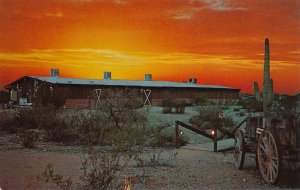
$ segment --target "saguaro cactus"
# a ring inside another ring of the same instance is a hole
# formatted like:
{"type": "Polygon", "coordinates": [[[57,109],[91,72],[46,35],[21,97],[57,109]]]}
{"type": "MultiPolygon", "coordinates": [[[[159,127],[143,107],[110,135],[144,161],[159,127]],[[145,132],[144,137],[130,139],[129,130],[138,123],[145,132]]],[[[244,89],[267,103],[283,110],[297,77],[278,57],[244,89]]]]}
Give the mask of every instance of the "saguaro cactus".
{"type": "Polygon", "coordinates": [[[265,41],[265,46],[264,65],[264,73],[263,90],[260,94],[258,84],[255,80],[254,85],[255,96],[257,100],[258,101],[262,101],[263,103],[264,117],[266,118],[267,122],[266,121],[267,127],[270,127],[271,111],[271,106],[273,102],[274,95],[273,90],[273,82],[271,78],[270,77],[270,54],[269,43],[269,39],[266,38],[265,41]]]}

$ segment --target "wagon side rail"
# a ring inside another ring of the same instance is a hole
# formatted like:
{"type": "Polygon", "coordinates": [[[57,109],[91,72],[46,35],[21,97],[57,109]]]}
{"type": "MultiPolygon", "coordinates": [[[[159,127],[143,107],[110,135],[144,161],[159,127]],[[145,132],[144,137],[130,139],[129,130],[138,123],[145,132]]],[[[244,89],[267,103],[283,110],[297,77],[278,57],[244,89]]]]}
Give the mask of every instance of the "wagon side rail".
{"type": "Polygon", "coordinates": [[[177,120],[176,122],[175,120],[176,128],[176,138],[177,136],[177,130],[179,135],[179,130],[178,126],[180,126],[192,131],[196,133],[204,136],[210,139],[211,139],[215,138],[211,135],[202,130],[199,129],[191,125],[189,125],[183,122],[177,120]]]}

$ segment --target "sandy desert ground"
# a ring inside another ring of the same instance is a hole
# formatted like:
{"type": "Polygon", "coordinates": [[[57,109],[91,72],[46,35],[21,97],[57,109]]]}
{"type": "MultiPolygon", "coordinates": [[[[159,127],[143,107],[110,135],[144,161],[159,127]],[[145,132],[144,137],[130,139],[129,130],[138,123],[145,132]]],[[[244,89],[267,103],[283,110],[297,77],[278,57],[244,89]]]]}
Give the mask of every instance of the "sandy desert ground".
{"type": "MultiPolygon", "coordinates": [[[[161,165],[150,167],[139,167],[134,163],[129,164],[125,172],[121,178],[125,175],[138,177],[145,176],[145,180],[138,181],[131,189],[245,189],[268,189],[291,188],[300,188],[300,176],[299,172],[284,170],[282,179],[277,186],[266,184],[262,179],[255,165],[255,155],[250,154],[246,155],[244,170],[240,171],[235,169],[232,162],[233,158],[232,152],[223,152],[215,153],[208,151],[201,151],[182,148],[176,149],[164,150],[160,156],[161,165]]],[[[46,183],[37,180],[37,176],[41,174],[45,169],[46,165],[52,163],[56,172],[66,177],[71,177],[73,182],[72,189],[76,189],[76,184],[82,171],[80,169],[81,163],[83,156],[81,148],[77,146],[68,146],[59,144],[39,142],[35,149],[26,149],[21,146],[16,135],[10,134],[0,133],[0,186],[2,190],[11,189],[58,189],[54,184],[46,183]]],[[[181,115],[167,114],[162,114],[159,107],[151,108],[149,115],[150,122],[155,123],[167,121],[171,122],[177,119],[185,122],[192,115],[197,113],[195,108],[191,108],[187,109],[186,114],[181,115]]],[[[190,143],[199,144],[209,141],[203,137],[187,132],[190,138],[190,143]]],[[[146,158],[162,150],[149,150],[142,155],[146,158]]],[[[236,119],[242,119],[236,116],[236,119]]]]}

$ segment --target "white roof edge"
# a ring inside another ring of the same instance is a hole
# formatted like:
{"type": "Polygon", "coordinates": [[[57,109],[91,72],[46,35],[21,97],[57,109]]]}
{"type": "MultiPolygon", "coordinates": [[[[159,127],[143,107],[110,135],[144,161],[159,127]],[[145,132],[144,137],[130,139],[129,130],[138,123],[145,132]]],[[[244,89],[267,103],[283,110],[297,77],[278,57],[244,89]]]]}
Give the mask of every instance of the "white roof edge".
{"type": "Polygon", "coordinates": [[[71,78],[51,77],[33,76],[29,76],[27,77],[33,78],[50,83],[55,84],[63,84],[84,85],[95,85],[116,86],[125,86],[146,87],[162,87],[183,88],[212,88],[237,90],[241,90],[240,89],[216,85],[203,85],[188,83],[179,82],[161,81],[156,81],[134,80],[130,80],[108,79],[89,79],[71,78]]]}

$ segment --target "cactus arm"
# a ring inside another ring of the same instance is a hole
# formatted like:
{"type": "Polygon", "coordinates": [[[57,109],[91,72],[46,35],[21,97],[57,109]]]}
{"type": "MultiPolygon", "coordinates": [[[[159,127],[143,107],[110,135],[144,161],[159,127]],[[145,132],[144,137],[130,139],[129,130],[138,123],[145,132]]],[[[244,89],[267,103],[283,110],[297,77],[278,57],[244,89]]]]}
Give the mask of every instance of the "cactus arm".
{"type": "Polygon", "coordinates": [[[255,97],[257,101],[262,101],[262,97],[259,91],[259,87],[257,82],[255,80],[254,85],[254,87],[255,97]]]}

